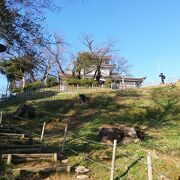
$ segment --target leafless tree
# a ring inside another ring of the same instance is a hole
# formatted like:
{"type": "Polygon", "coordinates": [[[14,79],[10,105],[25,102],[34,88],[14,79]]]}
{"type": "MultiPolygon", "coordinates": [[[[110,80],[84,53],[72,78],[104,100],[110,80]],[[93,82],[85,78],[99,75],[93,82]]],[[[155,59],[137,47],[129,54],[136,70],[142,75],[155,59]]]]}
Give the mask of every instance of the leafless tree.
{"type": "Polygon", "coordinates": [[[53,63],[55,66],[57,71],[58,77],[58,81],[60,85],[61,82],[61,76],[65,76],[65,71],[63,69],[63,64],[64,60],[63,55],[65,51],[65,47],[67,44],[62,37],[61,37],[56,33],[54,33],[54,41],[55,42],[51,43],[51,48],[49,48],[49,50],[51,54],[52,55],[54,60],[53,59],[53,63]]]}
{"type": "Polygon", "coordinates": [[[77,66],[76,61],[77,58],[76,55],[73,53],[70,54],[70,59],[69,63],[67,67],[67,71],[68,70],[72,72],[72,77],[75,77],[76,69],[76,64],[77,66]]]}
{"type": "Polygon", "coordinates": [[[127,59],[126,58],[117,56],[114,61],[115,61],[115,65],[116,65],[115,69],[120,76],[121,77],[123,77],[125,75],[130,75],[128,76],[132,75],[130,73],[130,69],[132,66],[132,64],[129,64],[127,59]]]}
{"type": "Polygon", "coordinates": [[[42,80],[44,85],[47,86],[47,81],[53,66],[54,62],[54,58],[51,52],[51,50],[49,46],[48,48],[46,48],[44,53],[45,57],[43,57],[41,63],[42,61],[41,65],[43,72],[42,80]]]}
{"type": "Polygon", "coordinates": [[[83,35],[82,38],[82,44],[83,44],[87,47],[89,51],[96,60],[96,68],[95,72],[94,77],[97,81],[99,81],[102,75],[101,73],[101,69],[103,61],[107,58],[111,59],[110,58],[112,57],[112,53],[115,51],[120,51],[115,49],[114,50],[115,41],[108,41],[104,43],[98,47],[97,45],[95,48],[94,41],[91,37],[92,36],[87,35],[83,35]]]}

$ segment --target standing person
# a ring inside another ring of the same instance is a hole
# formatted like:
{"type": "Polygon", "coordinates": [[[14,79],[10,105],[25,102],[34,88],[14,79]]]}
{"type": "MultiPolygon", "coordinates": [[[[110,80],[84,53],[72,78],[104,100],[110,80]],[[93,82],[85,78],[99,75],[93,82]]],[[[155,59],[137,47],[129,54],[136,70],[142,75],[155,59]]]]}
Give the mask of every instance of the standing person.
{"type": "Polygon", "coordinates": [[[164,81],[166,77],[165,76],[162,72],[159,76],[161,79],[163,85],[164,83],[164,81]]]}

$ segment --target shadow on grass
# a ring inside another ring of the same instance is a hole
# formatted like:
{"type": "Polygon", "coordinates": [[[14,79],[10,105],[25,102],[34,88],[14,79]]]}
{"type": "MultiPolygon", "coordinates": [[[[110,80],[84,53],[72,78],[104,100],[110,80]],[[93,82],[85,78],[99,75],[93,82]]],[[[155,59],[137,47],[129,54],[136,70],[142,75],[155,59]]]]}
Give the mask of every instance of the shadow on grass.
{"type": "Polygon", "coordinates": [[[133,168],[138,162],[139,164],[139,161],[144,157],[142,157],[138,158],[138,159],[134,161],[128,166],[126,171],[119,175],[117,175],[119,176],[114,179],[114,180],[118,180],[123,177],[127,175],[131,168],[133,168]]]}
{"type": "MultiPolygon", "coordinates": [[[[58,115],[62,121],[66,118],[66,122],[68,123],[68,129],[74,132],[78,135],[91,140],[98,141],[97,134],[98,136],[99,128],[104,124],[108,124],[113,125],[120,124],[124,124],[132,126],[137,125],[145,125],[149,127],[157,128],[161,128],[170,124],[169,118],[175,118],[180,111],[176,106],[179,101],[178,89],[158,88],[152,90],[151,95],[148,99],[144,99],[143,94],[141,95],[138,91],[134,90],[126,91],[118,91],[111,93],[111,95],[106,94],[98,95],[91,97],[87,104],[79,104],[76,98],[68,99],[49,99],[36,102],[34,104],[38,109],[47,112],[47,116],[46,119],[53,119],[58,115]],[[140,99],[152,102],[152,104],[147,106],[139,106],[142,104],[138,104],[138,100],[142,100],[140,99]],[[128,102],[122,102],[121,104],[122,97],[128,98],[128,100],[133,100],[128,102]],[[84,125],[87,128],[83,129],[84,125]]],[[[37,100],[57,95],[53,92],[45,92],[43,93],[38,93],[32,97],[28,97],[21,99],[15,99],[6,106],[1,102],[0,105],[2,107],[11,108],[11,106],[17,105],[20,103],[26,102],[28,100],[37,100]]],[[[77,150],[81,151],[91,152],[95,145],[91,145],[81,144],[73,143],[69,145],[77,150]]],[[[63,128],[59,130],[59,134],[63,135],[63,128]]],[[[51,130],[46,130],[46,133],[49,134],[51,130]]]]}
{"type": "Polygon", "coordinates": [[[143,95],[137,92],[139,91],[132,89],[128,89],[128,92],[127,90],[123,90],[115,92],[117,98],[118,97],[124,97],[129,98],[127,97],[131,98],[135,98],[140,97],[143,95]]]}
{"type": "MultiPolygon", "coordinates": [[[[155,89],[153,90],[149,99],[153,103],[148,106],[138,106],[138,110],[135,104],[130,103],[128,104],[120,104],[116,103],[117,98],[121,93],[120,98],[123,93],[115,92],[115,96],[109,96],[103,95],[97,96],[91,99],[90,103],[84,109],[93,109],[95,112],[95,114],[90,114],[86,116],[82,115],[84,110],[80,111],[76,110],[76,113],[72,116],[75,117],[79,114],[79,118],[71,121],[70,129],[72,128],[76,134],[84,137],[88,139],[92,139],[98,141],[97,134],[98,136],[99,128],[104,124],[108,124],[113,125],[120,124],[124,124],[132,126],[139,125],[139,126],[146,125],[147,127],[160,129],[161,128],[171,124],[171,119],[176,119],[180,111],[176,106],[179,101],[179,97],[178,90],[174,92],[171,92],[171,88],[168,93],[167,88],[162,89],[155,89]],[[83,131],[83,128],[79,128],[86,122],[86,127],[83,131]],[[114,113],[119,111],[123,109],[123,113],[114,113]],[[138,112],[139,108],[141,110],[138,112]]],[[[136,92],[135,94],[134,91],[132,97],[139,97],[139,95],[136,96],[136,92]]],[[[78,149],[84,149],[83,146],[78,149]]],[[[146,137],[149,139],[150,137],[146,137]]]]}
{"type": "Polygon", "coordinates": [[[40,92],[34,91],[33,94],[29,95],[30,96],[23,95],[19,95],[16,97],[12,99],[10,99],[6,101],[1,101],[0,104],[0,109],[1,109],[7,112],[11,110],[13,108],[11,107],[16,107],[20,105],[21,104],[26,103],[26,102],[31,100],[31,101],[35,100],[39,100],[44,98],[48,98],[49,96],[49,98],[54,96],[58,93],[52,91],[42,92],[40,92]]]}

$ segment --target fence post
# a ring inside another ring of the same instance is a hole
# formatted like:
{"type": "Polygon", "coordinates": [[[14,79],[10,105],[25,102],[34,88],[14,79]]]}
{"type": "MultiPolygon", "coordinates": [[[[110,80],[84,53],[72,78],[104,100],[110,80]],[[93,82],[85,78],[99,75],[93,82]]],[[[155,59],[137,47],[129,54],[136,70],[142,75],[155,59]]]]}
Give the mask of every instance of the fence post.
{"type": "Polygon", "coordinates": [[[111,84],[111,91],[112,89],[112,82],[111,84]]]}
{"type": "Polygon", "coordinates": [[[11,164],[12,156],[12,154],[8,154],[7,159],[7,163],[8,165],[11,164]]]}
{"type": "Polygon", "coordinates": [[[114,178],[115,164],[115,158],[116,150],[117,140],[114,140],[113,147],[112,161],[111,169],[111,173],[110,180],[113,180],[114,178]]]}
{"type": "Polygon", "coordinates": [[[150,152],[149,152],[147,156],[147,162],[148,174],[148,178],[149,180],[153,180],[152,169],[152,160],[150,152]]]}
{"type": "Polygon", "coordinates": [[[68,126],[66,124],[64,132],[64,137],[62,147],[62,151],[60,152],[64,153],[64,149],[66,142],[67,130],[68,126]]]}
{"type": "Polygon", "coordinates": [[[46,123],[44,121],[43,126],[41,136],[40,141],[42,141],[44,133],[46,123]]]}
{"type": "Polygon", "coordinates": [[[1,109],[0,118],[0,126],[2,123],[2,118],[3,116],[2,111],[1,109]]]}
{"type": "Polygon", "coordinates": [[[54,153],[53,156],[53,160],[56,162],[58,158],[57,153],[54,153]]]}
{"type": "Polygon", "coordinates": [[[22,134],[21,138],[23,138],[21,139],[25,138],[25,134],[22,134]]]}

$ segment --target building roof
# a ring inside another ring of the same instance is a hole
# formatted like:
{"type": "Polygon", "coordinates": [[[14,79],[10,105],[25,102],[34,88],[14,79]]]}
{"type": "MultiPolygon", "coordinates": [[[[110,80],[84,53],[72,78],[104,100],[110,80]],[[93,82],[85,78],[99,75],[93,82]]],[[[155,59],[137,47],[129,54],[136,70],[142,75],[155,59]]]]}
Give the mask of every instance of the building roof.
{"type": "MultiPolygon", "coordinates": [[[[139,78],[129,77],[124,77],[124,81],[127,82],[138,82],[142,83],[146,78],[146,77],[139,78]]],[[[120,79],[121,80],[122,80],[121,76],[120,79]]]]}

